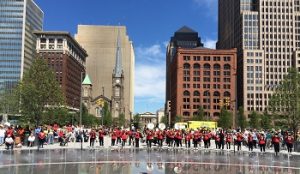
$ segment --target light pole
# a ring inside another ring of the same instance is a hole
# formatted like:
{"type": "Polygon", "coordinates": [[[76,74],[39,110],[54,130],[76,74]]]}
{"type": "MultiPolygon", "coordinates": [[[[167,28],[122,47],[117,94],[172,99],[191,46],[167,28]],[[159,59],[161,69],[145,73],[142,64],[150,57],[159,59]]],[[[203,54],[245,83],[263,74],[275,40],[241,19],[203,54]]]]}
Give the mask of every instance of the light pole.
{"type": "Polygon", "coordinates": [[[82,129],[81,132],[81,151],[83,148],[83,134],[82,119],[82,89],[83,75],[84,72],[81,72],[80,83],[80,129],[82,129]]]}

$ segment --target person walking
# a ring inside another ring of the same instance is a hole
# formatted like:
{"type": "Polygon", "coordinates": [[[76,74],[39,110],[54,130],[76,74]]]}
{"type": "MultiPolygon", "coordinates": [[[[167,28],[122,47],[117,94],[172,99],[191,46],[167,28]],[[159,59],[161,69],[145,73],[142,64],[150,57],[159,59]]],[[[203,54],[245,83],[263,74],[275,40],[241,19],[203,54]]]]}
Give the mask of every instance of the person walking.
{"type": "Polygon", "coordinates": [[[233,136],[229,133],[227,133],[226,136],[226,149],[231,149],[232,137],[233,136]]]}
{"type": "Polygon", "coordinates": [[[249,133],[248,136],[248,147],[250,152],[254,151],[253,150],[253,137],[252,133],[249,133]]]}
{"type": "Polygon", "coordinates": [[[115,146],[116,141],[117,137],[117,135],[116,130],[113,130],[112,134],[111,132],[111,146],[115,146]]]}
{"type": "Polygon", "coordinates": [[[103,129],[101,127],[98,133],[99,140],[99,144],[100,146],[104,146],[104,137],[105,133],[103,129]]]}
{"type": "Polygon", "coordinates": [[[241,146],[243,139],[243,137],[241,133],[237,133],[237,134],[236,138],[237,136],[236,140],[237,146],[237,150],[240,151],[241,150],[241,146]]]}
{"type": "Polygon", "coordinates": [[[138,148],[139,148],[139,144],[140,138],[142,138],[141,134],[138,128],[135,134],[135,147],[138,148]]]}
{"type": "Polygon", "coordinates": [[[294,140],[294,139],[290,133],[289,133],[286,139],[286,142],[288,153],[291,153],[292,151],[294,140]]]}
{"type": "Polygon", "coordinates": [[[122,140],[122,147],[123,149],[125,145],[128,137],[127,134],[127,133],[128,132],[124,131],[123,130],[121,138],[122,140]]]}

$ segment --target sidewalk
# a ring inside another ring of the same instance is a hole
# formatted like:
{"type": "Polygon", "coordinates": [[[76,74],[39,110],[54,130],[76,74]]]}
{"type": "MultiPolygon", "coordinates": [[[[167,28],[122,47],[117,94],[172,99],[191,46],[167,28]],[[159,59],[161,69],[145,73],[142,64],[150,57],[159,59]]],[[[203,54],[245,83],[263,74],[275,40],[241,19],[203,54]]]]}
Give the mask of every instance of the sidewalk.
{"type": "MultiPolygon", "coordinates": [[[[44,145],[44,148],[40,148],[40,150],[47,149],[81,149],[81,143],[79,142],[70,142],[65,146],[61,146],[57,143],[50,145],[44,145]]],[[[96,149],[104,149],[102,148],[109,149],[121,149],[121,145],[119,144],[115,146],[112,147],[110,137],[105,136],[104,141],[104,147],[99,147],[99,142],[95,142],[94,147],[96,149]]],[[[205,143],[201,142],[201,147],[196,148],[198,149],[193,148],[193,144],[191,144],[191,146],[190,150],[202,150],[217,151],[221,151],[223,150],[217,149],[215,147],[215,143],[212,139],[211,141],[211,145],[208,149],[204,149],[204,144],[205,143]]],[[[37,146],[31,147],[24,146],[20,148],[14,148],[14,150],[37,150],[37,146]]],[[[82,148],[85,149],[91,149],[90,144],[89,142],[83,142],[82,144],[82,148]]],[[[231,149],[226,149],[226,144],[223,151],[230,152],[234,153],[234,149],[233,145],[231,145],[231,149]]],[[[247,146],[242,146],[242,148],[241,152],[246,153],[250,153],[247,146]]],[[[147,149],[147,147],[146,143],[141,143],[140,141],[140,149],[147,149]]],[[[269,149],[266,148],[266,153],[274,153],[274,152],[273,148],[269,149]]],[[[174,149],[185,150],[186,150],[185,145],[184,143],[183,146],[178,148],[175,147],[174,149]]],[[[256,153],[260,153],[260,150],[258,146],[256,149],[254,147],[253,152],[256,153]]],[[[128,146],[128,140],[124,148],[126,149],[135,148],[132,146],[128,146]]],[[[174,148],[166,146],[165,142],[162,148],[163,149],[172,149],[174,148]]],[[[287,150],[280,150],[280,154],[288,154],[287,150]]],[[[5,145],[1,145],[0,148],[1,151],[5,151],[5,145]]],[[[299,155],[300,157],[300,152],[292,152],[292,155],[299,155]]],[[[158,149],[158,147],[154,145],[151,147],[154,149],[158,149]]],[[[237,146],[235,146],[235,152],[237,152],[237,146]]]]}

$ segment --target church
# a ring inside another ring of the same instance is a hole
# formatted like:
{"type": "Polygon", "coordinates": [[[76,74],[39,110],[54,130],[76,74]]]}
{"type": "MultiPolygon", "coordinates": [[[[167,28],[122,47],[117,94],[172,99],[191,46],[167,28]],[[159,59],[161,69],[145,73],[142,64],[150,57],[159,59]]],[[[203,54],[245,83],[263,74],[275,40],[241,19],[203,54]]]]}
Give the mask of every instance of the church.
{"type": "Polygon", "coordinates": [[[85,76],[85,78],[82,83],[82,91],[83,89],[82,97],[82,101],[85,106],[88,110],[90,114],[94,115],[97,117],[102,117],[102,110],[104,106],[105,103],[107,103],[111,112],[112,116],[113,119],[118,118],[120,114],[125,114],[124,97],[124,74],[122,66],[122,57],[121,46],[120,35],[118,32],[117,45],[115,61],[115,64],[112,75],[112,92],[112,96],[105,96],[104,91],[104,89],[102,89],[102,94],[99,95],[94,98],[92,96],[93,84],[88,75],[85,76]]]}

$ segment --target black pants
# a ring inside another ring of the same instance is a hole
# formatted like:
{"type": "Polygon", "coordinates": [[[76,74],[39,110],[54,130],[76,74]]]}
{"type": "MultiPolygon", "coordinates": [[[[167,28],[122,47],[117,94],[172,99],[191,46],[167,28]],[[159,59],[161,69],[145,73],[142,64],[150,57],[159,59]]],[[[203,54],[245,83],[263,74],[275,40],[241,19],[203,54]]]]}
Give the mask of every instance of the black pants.
{"type": "Polygon", "coordinates": [[[193,139],[194,148],[198,148],[197,147],[198,142],[197,139],[193,139]]]}
{"type": "Polygon", "coordinates": [[[231,142],[226,142],[226,147],[227,149],[231,149],[231,142]]]}
{"type": "Polygon", "coordinates": [[[219,149],[224,149],[224,139],[222,142],[222,139],[219,143],[219,149]]]}
{"type": "Polygon", "coordinates": [[[204,140],[204,148],[209,148],[209,144],[208,140],[204,140]]]}
{"type": "Polygon", "coordinates": [[[111,139],[111,146],[115,146],[116,139],[111,139]]]}
{"type": "Polygon", "coordinates": [[[45,139],[39,139],[39,143],[38,148],[41,148],[39,147],[43,148],[44,140],[45,139]]]}
{"type": "Polygon", "coordinates": [[[287,143],[287,148],[289,153],[292,152],[293,144],[291,143],[287,143]]]}
{"type": "Polygon", "coordinates": [[[129,136],[129,146],[131,146],[133,139],[133,137],[131,136],[129,136]]]}
{"type": "Polygon", "coordinates": [[[135,147],[139,148],[139,138],[135,138],[135,147]]]}
{"type": "Polygon", "coordinates": [[[252,142],[254,148],[256,149],[257,147],[257,142],[258,141],[254,140],[252,142]]]}
{"type": "Polygon", "coordinates": [[[260,150],[261,152],[265,152],[265,150],[266,144],[260,144],[259,147],[260,145],[260,150]]]}
{"type": "Polygon", "coordinates": [[[163,141],[162,139],[158,139],[158,146],[161,147],[162,147],[163,141]]]}
{"type": "Polygon", "coordinates": [[[280,146],[279,143],[274,143],[274,149],[276,156],[277,156],[280,150],[280,146]]]}
{"type": "Polygon", "coordinates": [[[93,147],[94,147],[95,138],[90,138],[90,146],[93,147]]]}
{"type": "Polygon", "coordinates": [[[185,144],[187,148],[190,148],[191,147],[191,143],[190,140],[185,140],[185,144]]]}
{"type": "Polygon", "coordinates": [[[241,141],[237,141],[237,150],[240,151],[241,149],[241,141]]]}
{"type": "Polygon", "coordinates": [[[248,142],[248,145],[249,151],[253,151],[253,142],[248,142]]]}
{"type": "Polygon", "coordinates": [[[99,144],[100,146],[104,146],[104,138],[103,137],[99,137],[99,144]]]}
{"type": "Polygon", "coordinates": [[[126,140],[122,140],[122,147],[124,147],[126,143],[126,140]]]}
{"type": "Polygon", "coordinates": [[[146,140],[147,146],[147,147],[151,148],[152,144],[152,139],[148,139],[146,140]]]}
{"type": "Polygon", "coordinates": [[[119,136],[117,139],[117,143],[121,143],[121,138],[119,136]]]}
{"type": "Polygon", "coordinates": [[[13,144],[5,143],[6,147],[6,148],[8,151],[10,146],[11,150],[13,150],[13,148],[14,144],[12,143],[13,144]]]}

